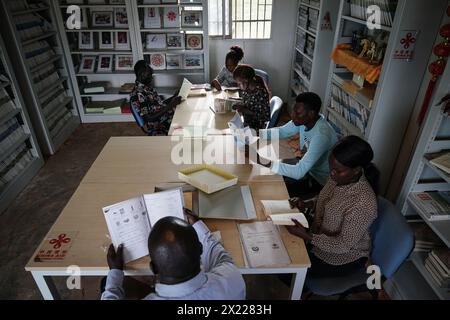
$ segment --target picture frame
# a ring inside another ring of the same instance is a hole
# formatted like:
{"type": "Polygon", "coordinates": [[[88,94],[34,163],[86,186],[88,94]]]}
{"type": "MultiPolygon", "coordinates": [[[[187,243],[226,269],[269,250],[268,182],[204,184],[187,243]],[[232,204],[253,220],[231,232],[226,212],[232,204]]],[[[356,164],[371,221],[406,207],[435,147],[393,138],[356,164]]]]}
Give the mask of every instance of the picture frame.
{"type": "Polygon", "coordinates": [[[134,63],[133,59],[133,55],[116,55],[115,58],[115,70],[118,71],[129,71],[133,70],[134,63]]]}
{"type": "Polygon", "coordinates": [[[103,31],[101,32],[99,32],[99,49],[114,49],[114,37],[113,32],[103,31]]]}
{"type": "Polygon", "coordinates": [[[179,10],[178,6],[169,7],[164,7],[163,14],[163,22],[164,28],[179,28],[180,26],[180,17],[179,10]]]}
{"type": "Polygon", "coordinates": [[[159,0],[143,0],[143,4],[159,4],[162,2],[159,0]]]}
{"type": "Polygon", "coordinates": [[[94,49],[94,35],[92,31],[80,31],[79,33],[78,46],[80,50],[84,50],[86,49],[90,50],[94,49]]]}
{"type": "Polygon", "coordinates": [[[97,70],[98,73],[105,72],[110,72],[112,71],[113,63],[113,55],[99,55],[99,59],[98,63],[97,70]]]}
{"type": "Polygon", "coordinates": [[[179,2],[176,0],[161,0],[161,3],[164,4],[176,4],[179,2]]]}
{"type": "Polygon", "coordinates": [[[106,4],[106,0],[88,0],[88,4],[106,4]]]}
{"type": "Polygon", "coordinates": [[[183,62],[184,68],[185,69],[203,69],[204,65],[203,60],[203,54],[184,54],[183,62]]]}
{"type": "Polygon", "coordinates": [[[88,21],[87,9],[83,8],[80,8],[81,12],[81,27],[82,29],[84,28],[88,28],[88,26],[89,28],[88,21]]]}
{"type": "Polygon", "coordinates": [[[166,34],[158,34],[148,33],[150,34],[146,34],[146,43],[145,48],[148,50],[164,49],[167,47],[166,38],[166,34]]]}
{"type": "Polygon", "coordinates": [[[183,56],[179,54],[166,54],[166,68],[167,70],[176,69],[182,69],[183,67],[183,56]]]}
{"type": "Polygon", "coordinates": [[[128,28],[128,19],[127,12],[126,8],[114,8],[114,26],[117,28],[128,28]]]}
{"type": "Polygon", "coordinates": [[[181,26],[184,27],[202,27],[203,25],[202,15],[202,11],[196,11],[192,10],[186,11],[188,10],[183,10],[181,16],[181,26]]]}
{"type": "Polygon", "coordinates": [[[80,64],[79,73],[93,73],[95,69],[96,56],[82,56],[82,59],[80,64]]]}
{"type": "Polygon", "coordinates": [[[167,48],[170,49],[178,49],[178,50],[186,48],[185,47],[185,34],[183,33],[168,33],[167,36],[167,48]]]}
{"type": "Polygon", "coordinates": [[[118,50],[130,50],[130,38],[128,32],[129,31],[119,31],[115,33],[115,49],[118,50]]]}
{"type": "Polygon", "coordinates": [[[125,0],[111,0],[108,2],[112,5],[125,5],[125,0]]]}
{"type": "Polygon", "coordinates": [[[186,49],[196,50],[200,50],[203,49],[203,35],[201,34],[186,34],[186,49]]]}
{"type": "Polygon", "coordinates": [[[144,28],[146,29],[161,28],[161,17],[159,7],[145,7],[144,10],[144,28]]]}
{"type": "Polygon", "coordinates": [[[156,53],[154,54],[150,54],[150,66],[155,70],[165,70],[166,68],[166,59],[165,54],[161,53],[156,53]]]}
{"type": "Polygon", "coordinates": [[[92,17],[92,26],[95,27],[113,27],[114,23],[113,16],[114,11],[94,11],[91,13],[92,17]]]}

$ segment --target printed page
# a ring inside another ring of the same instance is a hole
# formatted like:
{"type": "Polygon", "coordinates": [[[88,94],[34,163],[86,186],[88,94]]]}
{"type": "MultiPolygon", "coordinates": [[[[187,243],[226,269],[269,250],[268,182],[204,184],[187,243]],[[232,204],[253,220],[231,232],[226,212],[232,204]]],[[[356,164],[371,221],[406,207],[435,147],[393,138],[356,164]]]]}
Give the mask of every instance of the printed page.
{"type": "Polygon", "coordinates": [[[235,114],[231,120],[228,123],[229,128],[233,130],[241,129],[244,127],[241,116],[240,115],[238,112],[235,112],[235,114]]]}
{"type": "Polygon", "coordinates": [[[142,197],[144,197],[145,206],[146,206],[151,227],[153,227],[159,219],[169,216],[173,216],[185,220],[183,208],[184,204],[184,200],[182,191],[181,187],[176,189],[171,190],[150,194],[146,194],[142,197]]]}
{"type": "Polygon", "coordinates": [[[261,200],[261,202],[264,208],[265,212],[267,216],[272,214],[283,213],[297,213],[300,211],[296,208],[291,208],[288,200],[261,200]]]}
{"type": "Polygon", "coordinates": [[[250,267],[277,267],[289,265],[291,261],[277,229],[275,225],[270,221],[259,221],[254,223],[244,224],[238,224],[240,235],[246,256],[250,267]]]}
{"type": "Polygon", "coordinates": [[[178,95],[183,99],[181,100],[186,100],[191,90],[192,84],[190,81],[185,78],[183,81],[183,82],[178,95]]]}
{"type": "Polygon", "coordinates": [[[301,223],[305,228],[309,228],[308,222],[304,214],[300,212],[297,208],[291,208],[288,200],[261,200],[265,214],[271,219],[274,224],[279,225],[295,225],[292,219],[295,219],[301,223]]]}
{"type": "Polygon", "coordinates": [[[148,255],[148,247],[147,243],[150,230],[150,225],[142,196],[136,198],[125,201],[103,208],[104,214],[112,241],[116,249],[120,244],[124,244],[124,262],[126,263],[148,255]]]}

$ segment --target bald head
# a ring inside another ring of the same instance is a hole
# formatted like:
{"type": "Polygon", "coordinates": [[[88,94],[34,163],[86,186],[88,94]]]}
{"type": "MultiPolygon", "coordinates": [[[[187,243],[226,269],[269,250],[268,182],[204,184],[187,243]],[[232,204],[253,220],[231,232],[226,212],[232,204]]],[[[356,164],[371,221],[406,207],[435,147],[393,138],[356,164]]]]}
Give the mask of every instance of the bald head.
{"type": "Polygon", "coordinates": [[[153,227],[149,237],[148,243],[149,253],[153,266],[154,270],[159,276],[161,282],[170,284],[186,281],[195,276],[200,272],[200,259],[202,252],[202,246],[199,240],[195,229],[185,221],[175,217],[165,217],[157,222],[153,227]]]}

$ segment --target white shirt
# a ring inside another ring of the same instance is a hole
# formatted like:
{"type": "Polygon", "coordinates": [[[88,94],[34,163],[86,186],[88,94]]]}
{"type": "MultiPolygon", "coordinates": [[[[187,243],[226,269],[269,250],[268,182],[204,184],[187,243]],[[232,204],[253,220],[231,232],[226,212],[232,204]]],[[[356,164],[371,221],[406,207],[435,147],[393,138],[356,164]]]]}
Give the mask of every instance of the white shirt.
{"type": "MultiPolygon", "coordinates": [[[[193,278],[185,282],[173,285],[169,285],[158,283],[155,287],[155,293],[151,293],[143,299],[146,300],[244,300],[246,288],[242,275],[234,264],[232,258],[219,242],[214,238],[206,226],[202,221],[198,221],[193,226],[196,231],[203,248],[203,252],[201,257],[202,271],[193,278]]],[[[124,274],[121,270],[114,269],[109,271],[106,283],[105,291],[102,295],[101,300],[115,300],[124,298],[124,291],[122,286],[124,274]]]]}

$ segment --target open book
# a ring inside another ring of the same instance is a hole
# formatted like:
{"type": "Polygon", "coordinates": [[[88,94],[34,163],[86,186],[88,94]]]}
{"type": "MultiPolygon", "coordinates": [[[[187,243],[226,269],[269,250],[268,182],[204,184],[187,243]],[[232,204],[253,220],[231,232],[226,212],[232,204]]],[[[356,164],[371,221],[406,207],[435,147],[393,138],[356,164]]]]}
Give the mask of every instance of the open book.
{"type": "Polygon", "coordinates": [[[242,144],[246,144],[249,145],[253,144],[258,141],[259,137],[258,137],[254,135],[249,127],[244,127],[244,124],[240,115],[237,111],[235,114],[232,119],[228,122],[228,125],[236,141],[242,144]]]}
{"type": "Polygon", "coordinates": [[[172,216],[184,219],[183,205],[184,200],[181,188],[151,194],[147,194],[112,205],[103,208],[104,215],[113,244],[116,249],[120,244],[124,245],[123,251],[125,263],[141,258],[149,254],[148,249],[148,239],[152,226],[159,220],[167,216],[172,216]]]}
{"type": "Polygon", "coordinates": [[[263,206],[264,212],[267,217],[273,221],[273,224],[280,225],[295,225],[291,219],[295,219],[306,228],[310,228],[308,222],[304,214],[300,212],[297,208],[291,209],[290,205],[288,200],[260,200],[263,206]]]}

